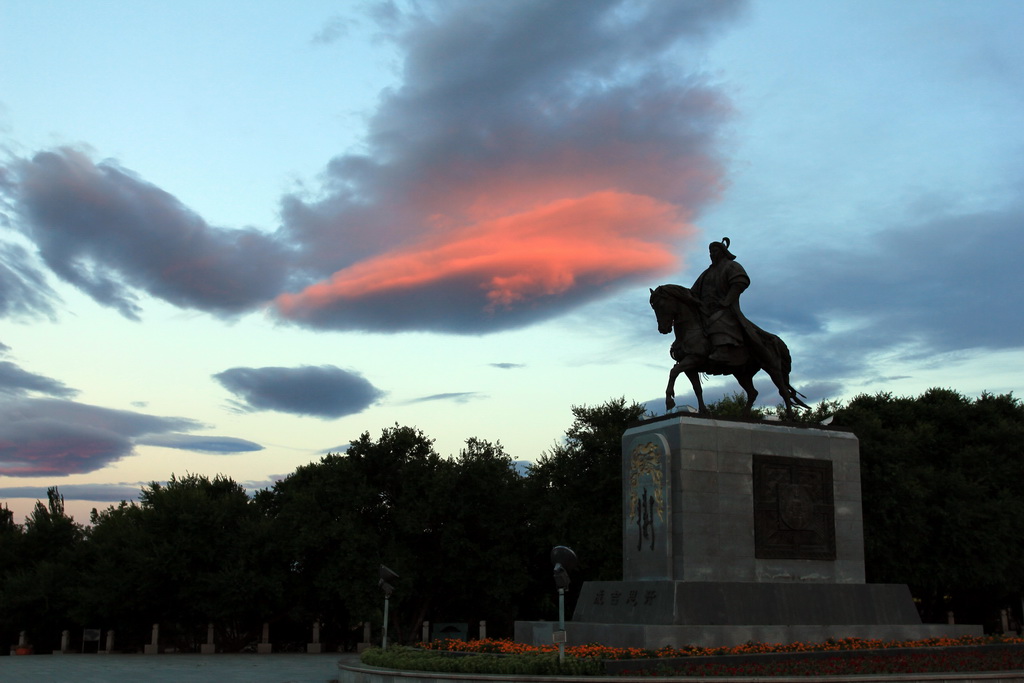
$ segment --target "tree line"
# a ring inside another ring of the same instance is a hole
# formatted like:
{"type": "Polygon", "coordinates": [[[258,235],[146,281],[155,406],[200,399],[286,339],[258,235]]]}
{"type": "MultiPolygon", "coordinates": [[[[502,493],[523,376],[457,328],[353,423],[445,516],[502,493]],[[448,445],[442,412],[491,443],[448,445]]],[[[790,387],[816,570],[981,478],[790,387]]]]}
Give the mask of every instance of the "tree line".
{"type": "MultiPolygon", "coordinates": [[[[329,454],[251,496],[229,477],[188,474],[143,487],[138,500],[92,512],[88,526],[69,518],[57,487],[18,525],[9,510],[0,507],[0,638],[11,644],[24,629],[38,652],[58,648],[62,630],[114,629],[118,649],[133,650],[148,642],[151,624],[160,623],[161,641],[190,652],[206,640],[207,624],[213,623],[219,648],[236,651],[257,640],[263,623],[269,623],[274,644],[308,642],[313,621],[319,621],[326,646],[351,647],[362,638],[362,622],[381,626],[384,598],[376,583],[381,563],[399,573],[391,603],[390,639],[418,641],[423,620],[475,624],[486,619],[488,637],[512,636],[513,621],[558,618],[549,554],[553,545],[569,545],[581,559],[567,599],[569,611],[582,581],[621,579],[621,435],[646,412],[643,405],[619,398],[597,406],[575,406],[565,437],[523,472],[500,444],[471,437],[454,457],[437,454],[431,438],[414,427],[394,425],[375,438],[365,432],[341,454],[329,454]]],[[[1020,608],[1024,551],[1024,406],[1011,395],[967,397],[943,388],[911,398],[882,394],[820,404],[799,419],[851,429],[860,439],[867,576],[870,582],[908,583],[926,620],[943,621],[952,609],[960,622],[989,622],[1002,607],[1020,608]]],[[[742,401],[730,396],[709,407],[724,419],[736,414],[742,401]]],[[[778,410],[760,410],[753,419],[777,418],[778,410]]]]}

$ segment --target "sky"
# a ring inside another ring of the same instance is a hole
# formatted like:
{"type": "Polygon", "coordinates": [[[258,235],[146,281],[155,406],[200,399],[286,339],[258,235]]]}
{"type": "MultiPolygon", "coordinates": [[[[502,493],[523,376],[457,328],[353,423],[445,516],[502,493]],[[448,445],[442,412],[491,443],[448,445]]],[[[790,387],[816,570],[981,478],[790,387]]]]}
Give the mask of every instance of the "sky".
{"type": "MultiPolygon", "coordinates": [[[[559,443],[577,407],[623,397],[662,413],[671,339],[658,334],[648,289],[668,282],[690,286],[708,263],[707,243],[726,237],[752,282],[740,301],[748,319],[785,339],[793,356],[792,384],[813,402],[881,392],[914,396],[932,387],[1020,395],[1024,384],[1024,325],[1019,303],[1024,252],[1024,4],[1016,0],[797,1],[452,0],[444,2],[279,2],[0,0],[0,498],[20,519],[56,485],[77,522],[174,474],[227,475],[254,492],[368,433],[399,425],[421,428],[441,455],[456,455],[469,437],[499,442],[515,460],[534,461],[559,443]]],[[[708,401],[739,390],[731,378],[711,377],[704,387],[708,401]]],[[[763,372],[755,378],[763,406],[781,401],[763,372]]],[[[681,378],[678,403],[696,403],[681,378]]]]}

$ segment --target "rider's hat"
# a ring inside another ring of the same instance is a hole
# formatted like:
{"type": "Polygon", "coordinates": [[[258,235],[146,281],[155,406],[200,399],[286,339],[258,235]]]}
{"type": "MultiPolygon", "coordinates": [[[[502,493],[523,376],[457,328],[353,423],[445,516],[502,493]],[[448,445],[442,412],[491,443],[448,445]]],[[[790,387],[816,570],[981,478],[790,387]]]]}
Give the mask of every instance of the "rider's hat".
{"type": "Polygon", "coordinates": [[[726,258],[730,260],[735,260],[736,256],[729,251],[730,241],[729,237],[723,237],[720,242],[711,242],[709,245],[709,249],[713,247],[718,247],[723,251],[726,258]]]}

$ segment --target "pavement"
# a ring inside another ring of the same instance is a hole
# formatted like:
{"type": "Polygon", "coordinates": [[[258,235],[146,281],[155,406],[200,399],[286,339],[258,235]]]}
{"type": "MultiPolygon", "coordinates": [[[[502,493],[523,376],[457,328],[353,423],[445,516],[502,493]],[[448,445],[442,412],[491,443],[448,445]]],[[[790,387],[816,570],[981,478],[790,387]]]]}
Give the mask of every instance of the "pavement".
{"type": "Polygon", "coordinates": [[[282,654],[163,654],[159,655],[121,654],[100,655],[90,654],[0,656],[0,683],[328,683],[339,679],[338,662],[358,663],[358,654],[282,654]]]}

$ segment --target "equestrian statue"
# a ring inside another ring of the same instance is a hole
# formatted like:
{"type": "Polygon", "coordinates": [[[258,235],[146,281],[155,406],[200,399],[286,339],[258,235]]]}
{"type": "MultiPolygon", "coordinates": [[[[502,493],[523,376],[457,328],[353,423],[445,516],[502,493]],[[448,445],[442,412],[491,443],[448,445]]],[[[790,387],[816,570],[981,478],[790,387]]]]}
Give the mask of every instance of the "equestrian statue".
{"type": "Polygon", "coordinates": [[[770,376],[783,399],[787,416],[792,417],[792,406],[811,408],[801,400],[802,395],[790,385],[791,358],[788,348],[782,339],[759,328],[745,317],[739,307],[739,296],[750,284],[749,277],[729,249],[730,241],[727,237],[709,245],[711,264],[697,279],[692,289],[669,283],[651,290],[650,303],[657,317],[659,333],[666,334],[675,331],[675,340],[669,352],[675,363],[670,371],[666,394],[666,411],[675,407],[675,381],[680,373],[685,374],[692,384],[700,414],[707,414],[702,393],[700,374],[719,375],[733,375],[747,395],[746,410],[748,415],[758,394],[753,384],[753,376],[762,369],[770,376]]]}

